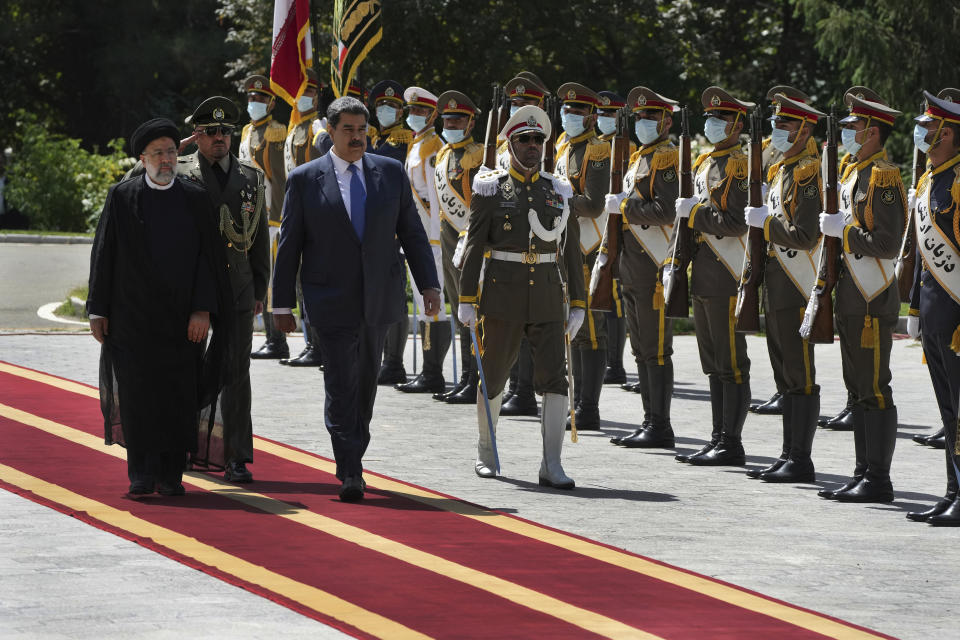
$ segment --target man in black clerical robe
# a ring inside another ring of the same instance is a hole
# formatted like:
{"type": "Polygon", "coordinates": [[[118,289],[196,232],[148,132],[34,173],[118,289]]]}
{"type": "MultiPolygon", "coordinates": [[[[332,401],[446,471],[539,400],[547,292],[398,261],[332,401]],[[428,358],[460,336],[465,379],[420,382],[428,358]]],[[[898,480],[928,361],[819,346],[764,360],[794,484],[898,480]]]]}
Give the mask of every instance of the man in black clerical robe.
{"type": "Polygon", "coordinates": [[[100,391],[106,443],[126,446],[131,496],[148,494],[183,495],[182,474],[189,456],[203,451],[200,434],[206,435],[211,423],[210,410],[228,373],[225,369],[231,303],[223,253],[211,203],[203,187],[176,177],[178,130],[171,120],[155,119],[141,125],[131,138],[131,146],[146,168],[146,174],[111,187],[98,226],[92,252],[87,308],[94,337],[103,344],[100,361],[100,391]],[[215,330],[208,346],[207,337],[211,324],[215,330]]]}

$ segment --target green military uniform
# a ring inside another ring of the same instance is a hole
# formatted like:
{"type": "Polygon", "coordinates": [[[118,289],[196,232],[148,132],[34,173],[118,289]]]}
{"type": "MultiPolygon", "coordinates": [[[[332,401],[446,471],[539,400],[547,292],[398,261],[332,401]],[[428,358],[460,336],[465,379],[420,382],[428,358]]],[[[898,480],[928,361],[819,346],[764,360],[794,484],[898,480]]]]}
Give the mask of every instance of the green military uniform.
{"type": "MultiPolygon", "coordinates": [[[[747,228],[743,211],[747,201],[747,158],[734,137],[737,122],[744,122],[753,103],[738,100],[719,87],[710,87],[702,93],[701,101],[709,117],[735,115],[734,122],[726,127],[727,136],[715,143],[729,145],[701,155],[693,165],[695,203],[689,211],[688,226],[695,231],[697,247],[692,262],[691,291],[698,346],[702,370],[709,378],[713,420],[713,428],[710,442],[693,456],[678,456],[679,461],[700,465],[742,465],[745,459],[741,435],[750,398],[749,366],[744,335],[735,331],[737,294],[745,253],[747,228]]],[[[678,216],[681,205],[678,199],[678,216]]]]}
{"type": "MultiPolygon", "coordinates": [[[[242,132],[238,155],[240,159],[253,164],[265,174],[266,200],[271,247],[271,263],[276,251],[276,237],[279,231],[285,189],[286,173],[284,155],[284,146],[287,135],[287,127],[274,120],[269,112],[265,116],[244,126],[242,132]]],[[[289,358],[289,350],[284,333],[276,329],[272,320],[272,303],[268,291],[268,298],[263,315],[264,327],[267,338],[266,344],[254,354],[254,358],[289,358]]],[[[245,93],[263,94],[274,100],[275,95],[270,88],[269,80],[263,76],[255,75],[244,80],[245,93]]]]}
{"type": "MultiPolygon", "coordinates": [[[[524,335],[530,342],[534,360],[534,387],[544,398],[541,426],[544,442],[544,456],[540,472],[540,484],[573,489],[573,481],[566,477],[559,463],[567,408],[564,337],[568,312],[564,292],[565,280],[569,288],[569,306],[585,309],[585,283],[582,277],[582,259],[577,240],[578,226],[570,212],[571,188],[567,181],[535,170],[528,178],[513,168],[508,171],[499,169],[478,175],[473,185],[469,226],[460,281],[460,304],[478,304],[483,332],[481,360],[487,387],[491,422],[496,425],[503,389],[524,335]],[[482,295],[480,291],[480,270],[484,268],[482,295]],[[486,252],[490,255],[484,266],[486,252]]],[[[523,106],[508,120],[503,132],[508,140],[517,134],[548,136],[550,124],[546,114],[535,106],[523,106]]],[[[477,473],[482,476],[495,475],[485,404],[482,397],[478,402],[479,435],[477,473]]]]}
{"type": "MultiPolygon", "coordinates": [[[[768,217],[759,216],[751,224],[762,228],[767,245],[767,257],[764,269],[764,303],[768,351],[780,400],[783,429],[782,449],[777,461],[765,469],[752,471],[747,474],[771,482],[812,482],[815,478],[810,452],[819,414],[819,387],[816,383],[813,345],[801,337],[799,332],[807,303],[817,279],[818,248],[820,244],[819,215],[821,208],[821,188],[820,165],[815,146],[806,145],[801,149],[789,148],[769,170],[770,182],[766,204],[757,211],[751,210],[747,215],[766,212],[768,217]]],[[[801,102],[777,93],[774,122],[801,122],[797,135],[807,126],[815,126],[818,118],[826,115],[801,102]]]]}
{"type": "MultiPolygon", "coordinates": [[[[605,210],[605,195],[609,189],[610,163],[610,146],[598,139],[592,126],[574,136],[567,136],[556,148],[556,173],[569,181],[573,185],[574,194],[570,201],[570,210],[580,226],[579,244],[584,257],[583,277],[586,288],[594,264],[597,258],[608,215],[605,210]]],[[[606,367],[607,334],[605,314],[588,310],[586,318],[579,332],[572,342],[572,351],[576,410],[576,422],[579,429],[599,429],[599,399],[606,367]]],[[[566,83],[557,90],[558,98],[566,105],[595,109],[599,103],[599,96],[589,89],[576,83],[566,83]]]]}
{"type": "MultiPolygon", "coordinates": [[[[624,180],[624,197],[619,209],[623,217],[619,270],[623,286],[624,305],[632,352],[637,365],[638,379],[635,390],[641,395],[644,412],[643,422],[633,434],[614,442],[629,447],[670,447],[674,445],[674,436],[670,421],[670,406],[674,380],[672,357],[673,322],[666,317],[663,290],[660,275],[661,267],[667,259],[674,235],[675,201],[679,192],[678,166],[679,156],[677,148],[669,139],[669,129],[661,119],[659,136],[633,155],[624,180]]],[[[644,87],[636,87],[628,93],[627,103],[634,114],[660,112],[663,119],[670,117],[677,103],[644,87]]]]}
{"type": "MultiPolygon", "coordinates": [[[[899,168],[884,159],[883,148],[862,160],[858,154],[845,168],[838,187],[839,215],[843,216],[842,254],[834,308],[840,343],[844,382],[854,401],[854,437],[857,462],[854,474],[854,484],[823,496],[843,501],[872,502],[894,500],[889,471],[896,439],[897,415],[890,385],[892,377],[889,365],[893,331],[898,320],[900,303],[893,263],[899,254],[906,222],[906,199],[899,168]]],[[[866,130],[878,124],[892,127],[898,112],[880,103],[860,99],[848,92],[844,101],[852,109],[841,125],[865,121],[866,130]]]]}

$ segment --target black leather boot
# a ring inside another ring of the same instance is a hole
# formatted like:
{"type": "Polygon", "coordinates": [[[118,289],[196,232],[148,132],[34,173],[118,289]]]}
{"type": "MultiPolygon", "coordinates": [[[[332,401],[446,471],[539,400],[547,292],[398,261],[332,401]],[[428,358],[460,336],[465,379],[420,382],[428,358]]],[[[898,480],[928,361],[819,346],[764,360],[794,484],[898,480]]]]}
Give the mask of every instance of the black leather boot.
{"type": "Polygon", "coordinates": [[[502,396],[502,402],[505,403],[509,401],[511,397],[515,394],[518,381],[519,371],[519,352],[518,357],[511,368],[507,386],[502,396]]]}
{"type": "Polygon", "coordinates": [[[296,358],[286,359],[280,360],[280,364],[297,367],[318,367],[323,368],[322,357],[316,330],[312,325],[305,325],[305,332],[306,346],[296,358]]]}
{"type": "Polygon", "coordinates": [[[893,502],[894,495],[889,473],[896,442],[897,426],[897,411],[895,407],[889,409],[864,411],[864,421],[867,467],[862,480],[854,487],[847,491],[837,493],[835,499],[842,502],[875,503],[893,502]]]}
{"type": "Polygon", "coordinates": [[[867,466],[865,432],[863,416],[864,412],[862,408],[854,406],[849,410],[853,424],[853,429],[855,452],[855,467],[852,478],[841,486],[834,489],[824,489],[819,491],[817,495],[822,498],[829,499],[834,499],[841,493],[851,490],[861,482],[867,466]]]}
{"type": "Polygon", "coordinates": [[[945,510],[938,514],[930,516],[926,521],[933,526],[952,526],[950,527],[960,526],[960,498],[953,501],[945,510]]]}
{"type": "Polygon", "coordinates": [[[458,384],[456,389],[442,397],[442,401],[452,404],[476,404],[478,395],[477,389],[479,379],[476,358],[473,353],[470,331],[468,327],[464,327],[461,331],[461,342],[463,358],[463,375],[462,384],[458,384]],[[462,345],[466,345],[465,350],[462,345]]]}
{"type": "Polygon", "coordinates": [[[926,442],[926,445],[932,448],[937,449],[945,449],[946,445],[945,435],[942,430],[939,434],[935,434],[929,437],[926,442]]]}
{"type": "Polygon", "coordinates": [[[679,462],[688,463],[692,458],[704,455],[714,448],[719,441],[723,424],[723,386],[718,377],[714,375],[708,376],[710,392],[710,398],[712,418],[712,430],[710,440],[699,450],[691,454],[678,454],[674,459],[679,462]]]}
{"type": "Polygon", "coordinates": [[[782,414],[784,410],[783,395],[778,391],[766,402],[749,406],[749,411],[755,413],[763,415],[775,415],[782,414]]]}
{"type": "Polygon", "coordinates": [[[937,502],[929,509],[919,512],[910,512],[906,514],[907,518],[913,521],[920,522],[926,522],[933,516],[939,515],[945,512],[958,497],[958,481],[956,473],[953,467],[953,446],[951,437],[951,448],[945,452],[946,471],[947,479],[947,489],[944,497],[937,502]]]}
{"type": "Polygon", "coordinates": [[[392,385],[405,383],[407,379],[403,361],[403,356],[409,325],[409,320],[405,314],[403,319],[389,326],[387,330],[384,343],[383,358],[377,381],[378,385],[392,385]]]}
{"type": "Polygon", "coordinates": [[[468,327],[462,327],[459,329],[460,337],[460,378],[451,390],[433,394],[432,399],[440,401],[444,401],[451,396],[461,392],[466,384],[469,382],[470,372],[474,367],[472,352],[472,342],[468,327]]]}
{"type": "Polygon", "coordinates": [[[603,383],[603,377],[606,366],[606,355],[605,350],[580,350],[581,369],[582,373],[581,383],[580,400],[575,412],[577,430],[600,430],[599,401],[603,383]]]}
{"type": "Polygon", "coordinates": [[[538,416],[538,407],[533,385],[533,362],[529,343],[525,338],[521,343],[517,359],[517,366],[518,372],[516,388],[509,401],[505,402],[501,408],[501,416],[538,416]]]}
{"type": "Polygon", "coordinates": [[[792,438],[792,427],[793,417],[790,405],[791,400],[791,396],[781,396],[780,403],[783,409],[782,414],[782,446],[780,456],[770,465],[763,468],[758,467],[747,470],[746,475],[749,478],[756,479],[766,474],[772,473],[781,467],[786,461],[789,454],[792,438]]]}
{"type": "Polygon", "coordinates": [[[650,395],[651,397],[648,371],[646,363],[640,362],[637,367],[638,373],[638,382],[632,385],[626,385],[623,387],[630,386],[630,390],[640,394],[644,413],[643,420],[639,427],[632,434],[617,436],[610,439],[610,442],[616,445],[622,445],[625,439],[638,436],[651,424],[650,395]]]}
{"type": "Polygon", "coordinates": [[[765,482],[788,483],[815,482],[815,469],[811,458],[812,442],[816,432],[820,406],[819,395],[817,391],[811,395],[785,395],[784,411],[792,414],[792,431],[787,460],[777,469],[768,473],[761,474],[760,478],[765,482]]]}
{"type": "Polygon", "coordinates": [[[622,440],[621,445],[630,448],[670,448],[675,446],[675,439],[670,420],[670,410],[674,380],[672,360],[666,360],[664,365],[647,365],[647,370],[649,409],[649,418],[644,429],[622,440]]]}
{"type": "Polygon", "coordinates": [[[624,391],[639,393],[642,389],[640,381],[646,374],[646,369],[645,362],[638,359],[636,361],[636,366],[638,374],[638,383],[625,382],[619,386],[624,391]]]}
{"type": "Polygon", "coordinates": [[[827,429],[839,431],[846,431],[853,430],[854,425],[853,406],[853,398],[848,394],[847,404],[844,409],[835,416],[818,422],[819,426],[827,429]]]}
{"type": "MultiPolygon", "coordinates": [[[[581,349],[571,346],[569,367],[570,368],[574,386],[573,393],[573,405],[574,413],[579,408],[583,382],[582,371],[582,364],[581,349]]],[[[570,416],[568,415],[566,419],[566,429],[570,431],[571,425],[570,416]]],[[[580,426],[578,420],[578,430],[580,426]]]]}
{"type": "Polygon", "coordinates": [[[937,438],[942,438],[944,434],[944,429],[942,428],[932,434],[917,434],[912,437],[913,441],[919,444],[924,445],[928,445],[930,440],[937,438]]]}
{"type": "Polygon", "coordinates": [[[741,466],[745,464],[745,454],[742,444],[741,436],[750,401],[750,389],[749,382],[739,384],[735,383],[726,383],[722,384],[723,404],[723,424],[720,439],[712,449],[702,455],[691,457],[690,464],[701,466],[741,466]]]}
{"type": "Polygon", "coordinates": [[[421,373],[408,383],[395,385],[396,390],[407,393],[442,393],[445,389],[445,380],[442,372],[443,362],[449,349],[451,337],[449,324],[444,321],[421,322],[423,365],[421,373]]]}
{"type": "Polygon", "coordinates": [[[623,364],[623,357],[626,335],[626,322],[624,317],[619,318],[615,312],[606,314],[608,342],[606,369],[603,380],[604,384],[622,384],[626,382],[626,373],[623,364]]]}

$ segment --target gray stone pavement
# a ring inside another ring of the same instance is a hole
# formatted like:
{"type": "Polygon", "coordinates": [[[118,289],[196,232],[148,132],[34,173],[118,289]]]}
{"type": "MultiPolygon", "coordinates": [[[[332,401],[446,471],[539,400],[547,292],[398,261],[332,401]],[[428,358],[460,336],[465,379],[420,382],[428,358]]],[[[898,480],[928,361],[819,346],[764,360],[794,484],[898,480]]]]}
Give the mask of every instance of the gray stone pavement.
{"type": "MultiPolygon", "coordinates": [[[[818,474],[817,485],[770,485],[746,479],[741,469],[692,467],[674,462],[674,452],[627,450],[608,444],[608,437],[633,429],[641,412],[639,396],[606,385],[601,402],[604,433],[582,432],[579,444],[564,444],[564,467],[579,486],[572,493],[537,488],[540,451],[539,424],[532,418],[503,418],[497,433],[504,478],[481,481],[473,472],[477,426],[474,407],[448,405],[381,387],[372,427],[373,439],[365,460],[366,468],[716,578],[902,638],[956,637],[957,531],[908,522],[905,512],[931,503],[944,491],[943,452],[914,445],[911,435],[931,432],[939,419],[919,346],[908,339],[894,341],[894,396],[900,411],[901,430],[892,472],[897,498],[891,505],[846,505],[818,499],[818,487],[845,479],[853,466],[852,434],[820,430],[813,445],[818,474]]],[[[12,495],[0,492],[0,575],[0,637],[69,637],[78,626],[97,637],[162,636],[180,631],[194,633],[199,615],[216,614],[207,629],[238,629],[247,637],[319,635],[326,627],[103,532],[12,495]],[[160,576],[172,593],[164,608],[137,605],[152,598],[148,589],[137,590],[135,576],[160,576]],[[118,594],[135,593],[134,602],[118,607],[118,594]]],[[[319,370],[289,369],[267,360],[253,362],[255,433],[332,458],[331,446],[322,424],[322,378],[319,370]]],[[[97,346],[88,335],[0,335],[0,359],[90,383],[96,382],[97,346]]],[[[698,448],[710,431],[710,411],[693,335],[675,338],[676,391],[673,403],[673,423],[680,452],[698,448]]],[[[750,464],[769,463],[780,451],[780,418],[750,415],[743,434],[750,464]]],[[[818,380],[823,386],[823,414],[839,411],[845,401],[838,346],[817,347],[818,380]]],[[[763,338],[749,337],[754,399],[766,399],[774,390],[763,338]]],[[[623,606],[641,606],[624,593],[623,606]]],[[[250,467],[258,479],[265,479],[255,463],[250,467]]]]}
{"type": "Polygon", "coordinates": [[[64,328],[70,326],[37,317],[37,310],[43,303],[62,302],[71,289],[87,284],[91,244],[32,244],[0,243],[0,272],[4,280],[0,283],[0,328],[64,328]]]}

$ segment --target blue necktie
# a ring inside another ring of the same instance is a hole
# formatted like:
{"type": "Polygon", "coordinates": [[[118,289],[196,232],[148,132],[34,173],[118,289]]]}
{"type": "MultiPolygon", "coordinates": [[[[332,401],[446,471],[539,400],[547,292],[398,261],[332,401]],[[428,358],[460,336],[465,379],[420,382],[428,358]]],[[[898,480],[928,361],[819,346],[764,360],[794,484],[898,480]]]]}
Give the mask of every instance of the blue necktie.
{"type": "Polygon", "coordinates": [[[348,168],[352,175],[350,183],[351,217],[351,222],[358,237],[362,242],[365,224],[365,205],[366,193],[356,165],[351,164],[348,168]]]}

